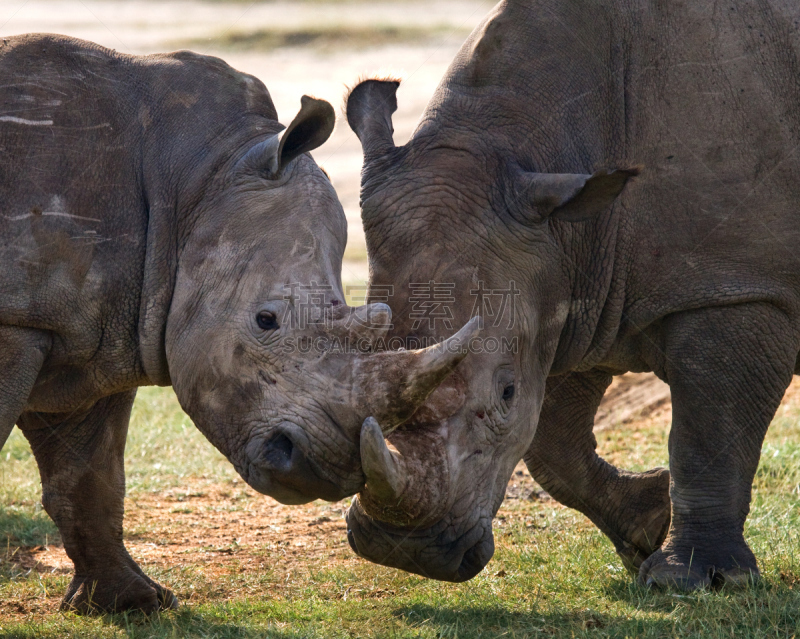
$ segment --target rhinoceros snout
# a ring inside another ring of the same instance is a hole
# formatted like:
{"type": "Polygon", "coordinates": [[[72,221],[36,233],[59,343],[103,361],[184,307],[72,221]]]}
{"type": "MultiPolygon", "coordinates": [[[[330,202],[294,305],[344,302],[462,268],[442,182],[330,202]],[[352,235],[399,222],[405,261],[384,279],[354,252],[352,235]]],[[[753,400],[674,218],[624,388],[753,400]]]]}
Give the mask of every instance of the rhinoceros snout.
{"type": "Polygon", "coordinates": [[[291,473],[293,462],[297,461],[296,449],[293,442],[286,434],[279,432],[265,442],[263,449],[262,458],[265,467],[279,473],[291,473]]]}
{"type": "Polygon", "coordinates": [[[280,428],[266,436],[252,438],[247,446],[248,470],[245,480],[256,490],[272,497],[283,504],[302,504],[318,499],[337,501],[346,496],[340,487],[333,483],[320,477],[298,443],[298,436],[289,429],[280,428]]]}

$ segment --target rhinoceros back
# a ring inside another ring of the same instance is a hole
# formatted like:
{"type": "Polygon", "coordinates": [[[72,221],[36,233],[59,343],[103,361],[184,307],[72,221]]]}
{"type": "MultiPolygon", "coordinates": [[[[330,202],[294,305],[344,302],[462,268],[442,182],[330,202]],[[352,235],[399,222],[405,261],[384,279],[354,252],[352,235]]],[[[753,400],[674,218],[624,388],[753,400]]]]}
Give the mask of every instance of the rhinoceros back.
{"type": "MultiPolygon", "coordinates": [[[[800,273],[793,264],[792,248],[800,239],[800,160],[797,151],[800,140],[800,11],[796,2],[777,0],[761,3],[700,1],[688,3],[510,0],[501,3],[470,36],[441,84],[414,137],[438,136],[438,143],[492,152],[508,168],[555,173],[591,173],[600,168],[641,167],[640,175],[623,193],[616,208],[631,253],[626,299],[638,301],[625,311],[641,325],[681,308],[762,300],[800,306],[800,273]],[[463,132],[481,131],[472,137],[463,132]]],[[[593,242],[610,247],[605,220],[598,218],[593,242]]],[[[593,253],[585,251],[584,272],[593,271],[593,253]]]]}
{"type": "MultiPolygon", "coordinates": [[[[45,371],[31,401],[36,410],[62,410],[66,395],[100,396],[145,382],[138,352],[138,319],[142,300],[148,233],[154,209],[178,218],[180,192],[218,152],[211,140],[227,127],[233,131],[248,118],[277,119],[268,93],[260,82],[235,71],[221,61],[186,52],[152,56],[129,56],[65,36],[35,34],[4,39],[0,45],[0,264],[0,324],[46,329],[57,337],[45,371]]],[[[176,221],[160,219],[161,226],[168,227],[176,221]]]]}

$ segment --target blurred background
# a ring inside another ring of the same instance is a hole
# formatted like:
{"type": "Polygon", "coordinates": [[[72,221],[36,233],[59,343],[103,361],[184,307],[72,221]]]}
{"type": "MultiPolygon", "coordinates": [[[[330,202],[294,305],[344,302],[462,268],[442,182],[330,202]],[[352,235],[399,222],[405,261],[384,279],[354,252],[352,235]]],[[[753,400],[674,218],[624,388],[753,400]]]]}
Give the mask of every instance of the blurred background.
{"type": "Polygon", "coordinates": [[[336,107],[341,118],[331,139],[313,154],[330,175],[347,214],[349,237],[342,282],[359,285],[367,280],[366,251],[359,213],[358,200],[362,157],[360,146],[341,113],[344,92],[360,75],[379,71],[395,73],[404,79],[398,95],[399,108],[394,118],[396,143],[406,142],[443,74],[468,34],[494,5],[495,0],[398,0],[392,1],[304,0],[282,1],[223,0],[0,0],[0,35],[7,36],[30,32],[49,32],[73,35],[131,55],[187,49],[220,57],[237,69],[257,76],[268,87],[282,122],[287,125],[297,112],[303,93],[326,99],[336,107]]]}

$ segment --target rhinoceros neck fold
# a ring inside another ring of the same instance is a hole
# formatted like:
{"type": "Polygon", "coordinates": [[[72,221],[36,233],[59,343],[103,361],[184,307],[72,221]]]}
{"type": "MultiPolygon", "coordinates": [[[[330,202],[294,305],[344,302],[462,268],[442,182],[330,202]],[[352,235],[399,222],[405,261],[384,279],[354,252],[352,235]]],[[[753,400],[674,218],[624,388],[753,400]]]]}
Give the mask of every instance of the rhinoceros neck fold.
{"type": "Polygon", "coordinates": [[[164,343],[165,339],[166,323],[173,291],[177,266],[177,232],[174,211],[169,211],[165,205],[158,205],[154,208],[149,206],[143,284],[140,302],[139,324],[138,328],[140,353],[143,368],[149,380],[156,385],[167,386],[171,384],[164,343]]]}

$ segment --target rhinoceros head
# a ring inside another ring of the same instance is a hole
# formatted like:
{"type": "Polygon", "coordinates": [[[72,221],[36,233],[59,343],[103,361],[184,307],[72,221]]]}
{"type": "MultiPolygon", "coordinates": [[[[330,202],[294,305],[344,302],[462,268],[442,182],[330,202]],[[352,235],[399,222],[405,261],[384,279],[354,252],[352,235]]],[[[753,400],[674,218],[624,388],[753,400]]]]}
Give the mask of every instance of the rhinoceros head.
{"type": "Polygon", "coordinates": [[[481,336],[470,342],[470,354],[407,422],[391,432],[378,419],[364,421],[360,443],[366,486],[348,511],[348,538],[354,550],[365,558],[437,579],[463,581],[477,574],[493,555],[492,519],[502,501],[511,473],[532,442],[545,388],[569,309],[568,259],[551,236],[550,219],[582,220],[608,208],[634,171],[582,175],[533,173],[516,166],[511,153],[498,151],[480,130],[438,115],[436,98],[408,145],[395,147],[391,121],[398,81],[369,79],[354,87],[347,100],[347,119],[361,141],[366,159],[362,176],[362,212],[370,258],[371,293],[393,289],[394,335],[406,338],[409,345],[421,346],[446,336],[471,317],[481,317],[481,336]]]}
{"type": "Polygon", "coordinates": [[[389,424],[406,418],[463,357],[463,353],[438,351],[373,352],[377,341],[385,335],[392,316],[384,303],[350,309],[345,303],[339,272],[347,234],[344,215],[331,183],[307,152],[322,144],[333,130],[335,115],[329,103],[304,96],[300,113],[288,127],[240,151],[194,209],[188,233],[180,240],[177,277],[166,328],[166,350],[170,379],[182,405],[208,439],[231,460],[239,473],[252,487],[285,503],[302,503],[318,498],[336,500],[358,491],[364,484],[357,443],[362,420],[373,413],[389,424]]]}

